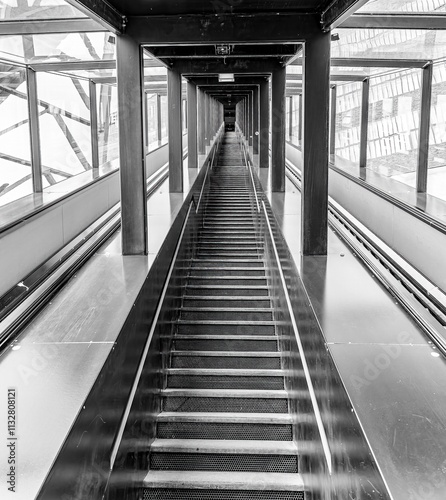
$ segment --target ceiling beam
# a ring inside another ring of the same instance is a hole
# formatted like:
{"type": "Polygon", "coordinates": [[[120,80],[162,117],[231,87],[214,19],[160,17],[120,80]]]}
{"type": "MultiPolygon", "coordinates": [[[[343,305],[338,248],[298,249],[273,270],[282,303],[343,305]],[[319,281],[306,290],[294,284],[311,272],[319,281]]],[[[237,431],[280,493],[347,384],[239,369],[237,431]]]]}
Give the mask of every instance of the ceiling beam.
{"type": "MultiPolygon", "coordinates": [[[[231,53],[224,58],[245,57],[289,57],[294,56],[299,46],[292,44],[268,45],[257,44],[259,45],[237,45],[233,46],[231,53]]],[[[147,51],[157,58],[214,58],[218,57],[216,53],[215,45],[202,45],[198,46],[173,46],[151,47],[146,47],[147,51]]]]}
{"type": "Polygon", "coordinates": [[[79,19],[47,20],[31,20],[9,21],[1,21],[1,35],[43,34],[73,33],[84,32],[96,32],[107,31],[103,25],[99,24],[94,19],[79,19]]]}
{"type": "Polygon", "coordinates": [[[324,31],[328,31],[339,26],[342,23],[361,7],[366,4],[368,0],[332,0],[322,14],[321,24],[324,31]]]}
{"type": "Polygon", "coordinates": [[[355,14],[344,21],[339,27],[342,28],[365,29],[409,29],[432,30],[446,30],[445,14],[440,15],[422,14],[355,14]]]}
{"type": "Polygon", "coordinates": [[[102,0],[65,0],[70,4],[88,16],[104,26],[108,30],[116,34],[119,34],[124,32],[126,22],[126,18],[106,1],[102,0]]]}
{"type": "Polygon", "coordinates": [[[150,46],[163,45],[206,45],[218,43],[245,44],[266,43],[296,43],[304,41],[320,33],[320,17],[315,14],[293,14],[269,13],[271,14],[207,15],[185,16],[147,16],[129,17],[126,29],[126,33],[141,44],[150,46]]]}
{"type": "Polygon", "coordinates": [[[209,74],[230,73],[271,73],[276,69],[282,67],[278,60],[271,60],[267,61],[259,59],[247,58],[241,58],[237,59],[230,59],[225,61],[218,59],[210,60],[212,59],[198,60],[193,59],[185,60],[181,59],[173,62],[172,69],[186,75],[194,75],[201,74],[209,76],[209,74]]]}

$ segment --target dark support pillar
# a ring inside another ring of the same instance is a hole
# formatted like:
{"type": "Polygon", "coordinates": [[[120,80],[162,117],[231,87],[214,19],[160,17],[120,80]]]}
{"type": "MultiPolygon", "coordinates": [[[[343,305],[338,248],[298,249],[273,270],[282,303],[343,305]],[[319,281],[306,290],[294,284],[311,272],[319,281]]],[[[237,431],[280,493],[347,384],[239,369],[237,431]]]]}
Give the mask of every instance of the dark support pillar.
{"type": "Polygon", "coordinates": [[[337,86],[333,85],[331,88],[331,107],[330,111],[331,115],[330,122],[330,149],[329,151],[331,158],[332,163],[335,163],[336,141],[336,125],[337,103],[337,86]]]}
{"type": "Polygon", "coordinates": [[[168,70],[167,75],[168,99],[168,136],[169,158],[169,192],[183,192],[183,162],[182,158],[183,154],[182,137],[182,101],[181,74],[172,70],[168,70]]]}
{"type": "Polygon", "coordinates": [[[210,143],[210,99],[209,95],[205,92],[205,147],[207,147],[210,143]]]}
{"type": "Polygon", "coordinates": [[[283,192],[285,189],[285,141],[286,119],[285,105],[286,79],[286,67],[274,71],[272,75],[272,155],[271,186],[272,192],[283,192]]]}
{"type": "Polygon", "coordinates": [[[205,154],[205,97],[204,92],[200,89],[198,89],[197,97],[198,111],[198,154],[201,155],[205,154]]]}
{"type": "Polygon", "coordinates": [[[330,33],[321,32],[305,43],[304,54],[304,126],[303,149],[302,190],[302,255],[327,255],[328,219],[328,200],[329,130],[330,58],[330,33]]]}
{"type": "Polygon", "coordinates": [[[430,128],[431,103],[432,93],[433,69],[432,63],[428,63],[422,70],[422,92],[420,118],[419,149],[417,175],[417,192],[422,193],[426,193],[427,189],[429,161],[429,150],[430,128]]]}
{"type": "Polygon", "coordinates": [[[197,88],[195,84],[191,82],[187,82],[187,105],[188,127],[188,168],[198,168],[197,145],[197,88]]]}
{"type": "Polygon", "coordinates": [[[253,154],[256,155],[259,153],[259,88],[260,87],[256,86],[253,95],[253,154]]]}
{"type": "Polygon", "coordinates": [[[117,69],[119,117],[120,170],[121,190],[122,249],[123,255],[142,255],[147,254],[147,212],[144,140],[143,98],[144,94],[144,76],[142,52],[139,45],[132,38],[122,35],[117,38],[117,69]]]}
{"type": "Polygon", "coordinates": [[[30,68],[27,68],[27,85],[30,137],[31,159],[32,170],[33,192],[36,193],[42,193],[43,187],[40,141],[39,120],[39,112],[36,75],[35,71],[30,68]]]}
{"type": "Polygon", "coordinates": [[[262,168],[269,168],[269,124],[270,120],[269,86],[269,82],[266,80],[260,84],[260,132],[259,136],[260,140],[259,157],[259,166],[262,168]]]}
{"type": "Polygon", "coordinates": [[[293,118],[293,96],[290,96],[289,99],[289,139],[291,142],[292,138],[293,118]]]}
{"type": "Polygon", "coordinates": [[[248,140],[249,146],[253,146],[253,92],[250,91],[248,95],[247,103],[248,111],[248,140]]]}
{"type": "Polygon", "coordinates": [[[368,78],[363,81],[362,88],[362,96],[361,119],[361,126],[360,149],[360,160],[359,164],[361,169],[365,170],[367,163],[367,153],[368,135],[369,113],[369,96],[370,82],[368,78]]]}

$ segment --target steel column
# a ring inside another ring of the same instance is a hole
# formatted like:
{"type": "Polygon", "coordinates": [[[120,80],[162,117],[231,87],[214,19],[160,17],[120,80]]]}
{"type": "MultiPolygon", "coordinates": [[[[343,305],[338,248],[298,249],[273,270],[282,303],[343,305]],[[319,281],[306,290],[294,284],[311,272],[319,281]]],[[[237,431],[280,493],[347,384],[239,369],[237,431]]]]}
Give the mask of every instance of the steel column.
{"type": "Polygon", "coordinates": [[[254,120],[253,127],[253,154],[256,155],[259,153],[259,88],[260,87],[256,86],[254,92],[253,97],[254,95],[253,104],[253,122],[254,120]]]}
{"type": "Polygon", "coordinates": [[[304,108],[303,113],[304,117],[303,146],[302,191],[302,255],[327,255],[328,223],[328,202],[329,128],[330,58],[330,33],[321,33],[305,43],[304,52],[304,108]]]}
{"type": "Polygon", "coordinates": [[[248,108],[248,142],[249,146],[253,146],[253,93],[251,90],[248,94],[247,104],[248,108]]]}
{"type": "Polygon", "coordinates": [[[269,82],[266,80],[260,84],[260,133],[259,166],[262,168],[269,168],[269,144],[270,136],[269,132],[270,112],[269,87],[269,82]]]}
{"type": "Polygon", "coordinates": [[[34,193],[40,193],[43,191],[43,187],[40,140],[39,117],[38,99],[37,90],[36,72],[28,67],[26,71],[27,83],[28,104],[30,136],[31,159],[33,190],[34,193]]]}
{"type": "Polygon", "coordinates": [[[168,136],[169,158],[169,192],[183,192],[183,160],[182,131],[182,101],[181,78],[181,74],[172,70],[167,70],[168,78],[167,82],[168,94],[168,136]]]}
{"type": "Polygon", "coordinates": [[[118,110],[120,126],[119,131],[120,158],[121,200],[122,238],[122,251],[124,255],[142,255],[147,254],[147,212],[144,140],[143,102],[144,96],[144,76],[142,50],[139,45],[130,37],[126,35],[117,37],[117,52],[118,110]]]}
{"type": "Polygon", "coordinates": [[[198,168],[197,143],[197,88],[195,84],[191,82],[187,82],[187,114],[188,120],[187,124],[188,134],[188,168],[198,168]]]}
{"type": "Polygon", "coordinates": [[[272,75],[272,137],[272,159],[271,182],[271,188],[273,192],[283,192],[285,189],[285,154],[286,118],[285,107],[286,103],[285,99],[286,91],[286,67],[274,71],[272,75]]]}
{"type": "Polygon", "coordinates": [[[289,98],[289,138],[290,142],[292,138],[293,117],[293,98],[291,95],[289,98]]]}
{"type": "Polygon", "coordinates": [[[205,128],[204,130],[205,124],[205,97],[203,92],[199,87],[197,90],[198,124],[197,122],[198,134],[198,154],[201,155],[205,154],[205,128]]]}
{"type": "Polygon", "coordinates": [[[368,136],[369,114],[369,103],[370,85],[370,81],[368,78],[363,81],[362,88],[362,97],[361,120],[361,125],[360,148],[360,160],[359,164],[361,169],[365,169],[367,164],[367,152],[368,136]]]}
{"type": "Polygon", "coordinates": [[[419,146],[417,176],[417,192],[422,193],[426,193],[428,180],[429,156],[430,125],[433,73],[433,64],[429,63],[422,70],[422,91],[421,102],[420,121],[419,146]]]}
{"type": "Polygon", "coordinates": [[[330,120],[330,148],[329,152],[331,157],[332,164],[335,160],[336,142],[336,125],[337,103],[337,86],[332,84],[331,91],[331,106],[330,111],[331,115],[330,120]]]}
{"type": "Polygon", "coordinates": [[[209,100],[210,102],[210,97],[205,91],[205,129],[204,127],[205,133],[205,149],[210,143],[210,105],[209,100]]]}

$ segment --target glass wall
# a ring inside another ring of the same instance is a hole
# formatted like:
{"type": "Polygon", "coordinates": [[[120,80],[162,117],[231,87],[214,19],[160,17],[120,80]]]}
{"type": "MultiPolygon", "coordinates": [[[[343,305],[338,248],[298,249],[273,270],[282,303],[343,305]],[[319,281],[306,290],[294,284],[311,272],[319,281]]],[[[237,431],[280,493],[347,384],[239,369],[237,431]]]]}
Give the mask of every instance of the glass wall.
{"type": "Polygon", "coordinates": [[[31,161],[30,139],[26,69],[9,64],[0,63],[0,206],[11,202],[32,193],[33,189],[31,161]]]}
{"type": "Polygon", "coordinates": [[[362,85],[359,81],[340,85],[337,86],[335,137],[335,151],[334,162],[338,167],[348,169],[359,166],[360,144],[361,107],[362,97],[362,85]]]}
{"type": "Polygon", "coordinates": [[[152,150],[157,148],[159,143],[158,122],[158,95],[154,94],[146,93],[147,103],[147,137],[148,151],[152,151],[152,150]]]}
{"type": "Polygon", "coordinates": [[[435,64],[433,68],[433,80],[431,110],[431,122],[429,152],[429,168],[428,175],[427,192],[434,196],[446,199],[446,62],[442,61],[435,64]]]}
{"type": "Polygon", "coordinates": [[[92,172],[92,157],[90,111],[90,99],[88,82],[72,77],[68,77],[47,73],[37,73],[37,91],[39,106],[39,118],[40,140],[43,181],[44,188],[83,173],[92,172]]]}
{"type": "Polygon", "coordinates": [[[421,91],[421,69],[412,69],[410,70],[396,71],[370,79],[368,143],[367,148],[367,168],[383,176],[392,178],[416,188],[416,174],[418,162],[421,91]]]}
{"type": "Polygon", "coordinates": [[[103,84],[96,84],[95,86],[97,97],[98,129],[99,168],[99,175],[102,175],[112,170],[119,168],[119,136],[118,113],[118,106],[117,89],[115,85],[103,84]]]}
{"type": "Polygon", "coordinates": [[[167,95],[162,95],[160,99],[161,119],[161,145],[167,143],[168,139],[168,110],[167,95]]]}
{"type": "Polygon", "coordinates": [[[292,120],[291,137],[290,139],[292,143],[298,146],[301,146],[301,112],[300,108],[301,104],[301,95],[295,95],[291,96],[291,102],[292,111],[292,120]]]}

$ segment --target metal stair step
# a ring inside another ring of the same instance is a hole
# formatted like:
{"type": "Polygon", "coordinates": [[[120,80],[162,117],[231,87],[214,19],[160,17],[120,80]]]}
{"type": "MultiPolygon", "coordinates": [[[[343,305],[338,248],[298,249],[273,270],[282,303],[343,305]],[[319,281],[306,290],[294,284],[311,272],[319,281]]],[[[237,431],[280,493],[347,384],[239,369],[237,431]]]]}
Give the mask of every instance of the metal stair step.
{"type": "Polygon", "coordinates": [[[163,411],[174,412],[208,412],[211,407],[214,411],[225,412],[250,413],[284,413],[288,412],[288,395],[286,391],[282,390],[274,390],[270,391],[266,390],[208,389],[172,389],[166,388],[161,393],[163,401],[163,411]]]}
{"type": "Polygon", "coordinates": [[[235,500],[304,500],[304,483],[301,474],[273,473],[267,474],[256,472],[225,472],[215,471],[211,472],[195,471],[149,471],[143,481],[142,498],[146,500],[221,500],[228,498],[235,500]]]}
{"type": "Polygon", "coordinates": [[[229,321],[237,317],[237,324],[241,321],[273,321],[273,310],[270,308],[266,309],[256,308],[246,308],[242,309],[209,307],[205,308],[194,307],[196,308],[182,307],[180,314],[181,320],[193,320],[197,321],[201,320],[208,321],[229,321]]]}
{"type": "Polygon", "coordinates": [[[284,389],[284,373],[282,370],[226,369],[196,369],[169,369],[165,370],[167,377],[167,387],[172,388],[201,388],[228,389],[232,388],[245,389],[261,389],[280,390],[284,389]]]}
{"type": "Polygon", "coordinates": [[[226,285],[202,284],[187,284],[185,290],[185,296],[189,295],[212,296],[216,295],[229,297],[233,295],[243,295],[247,297],[269,297],[269,289],[265,286],[226,285]]]}
{"type": "Polygon", "coordinates": [[[226,351],[230,350],[237,351],[250,351],[267,352],[278,351],[278,340],[276,336],[240,335],[177,335],[173,339],[174,346],[175,350],[184,351],[184,350],[201,351],[226,351]]]}
{"type": "Polygon", "coordinates": [[[267,286],[267,281],[266,277],[258,277],[254,276],[250,277],[223,276],[189,276],[189,285],[210,285],[208,284],[216,285],[240,285],[244,286],[248,288],[254,285],[267,286]]]}
{"type": "Polygon", "coordinates": [[[265,308],[269,307],[271,303],[269,297],[265,298],[257,297],[237,296],[235,295],[231,297],[219,296],[200,296],[186,295],[183,299],[183,305],[187,307],[199,307],[204,308],[221,307],[244,308],[265,308]]]}
{"type": "Polygon", "coordinates": [[[263,321],[257,320],[210,319],[212,318],[200,319],[195,318],[191,319],[182,318],[176,322],[178,334],[183,334],[196,335],[217,334],[226,338],[230,335],[240,338],[242,334],[251,336],[254,335],[263,337],[267,335],[275,337],[275,322],[270,320],[263,321]]]}
{"type": "Polygon", "coordinates": [[[265,370],[270,369],[281,369],[281,354],[277,351],[269,352],[265,351],[261,352],[249,351],[250,352],[236,351],[173,351],[171,359],[171,368],[204,368],[217,369],[221,368],[228,369],[254,369],[260,366],[265,370]]]}

